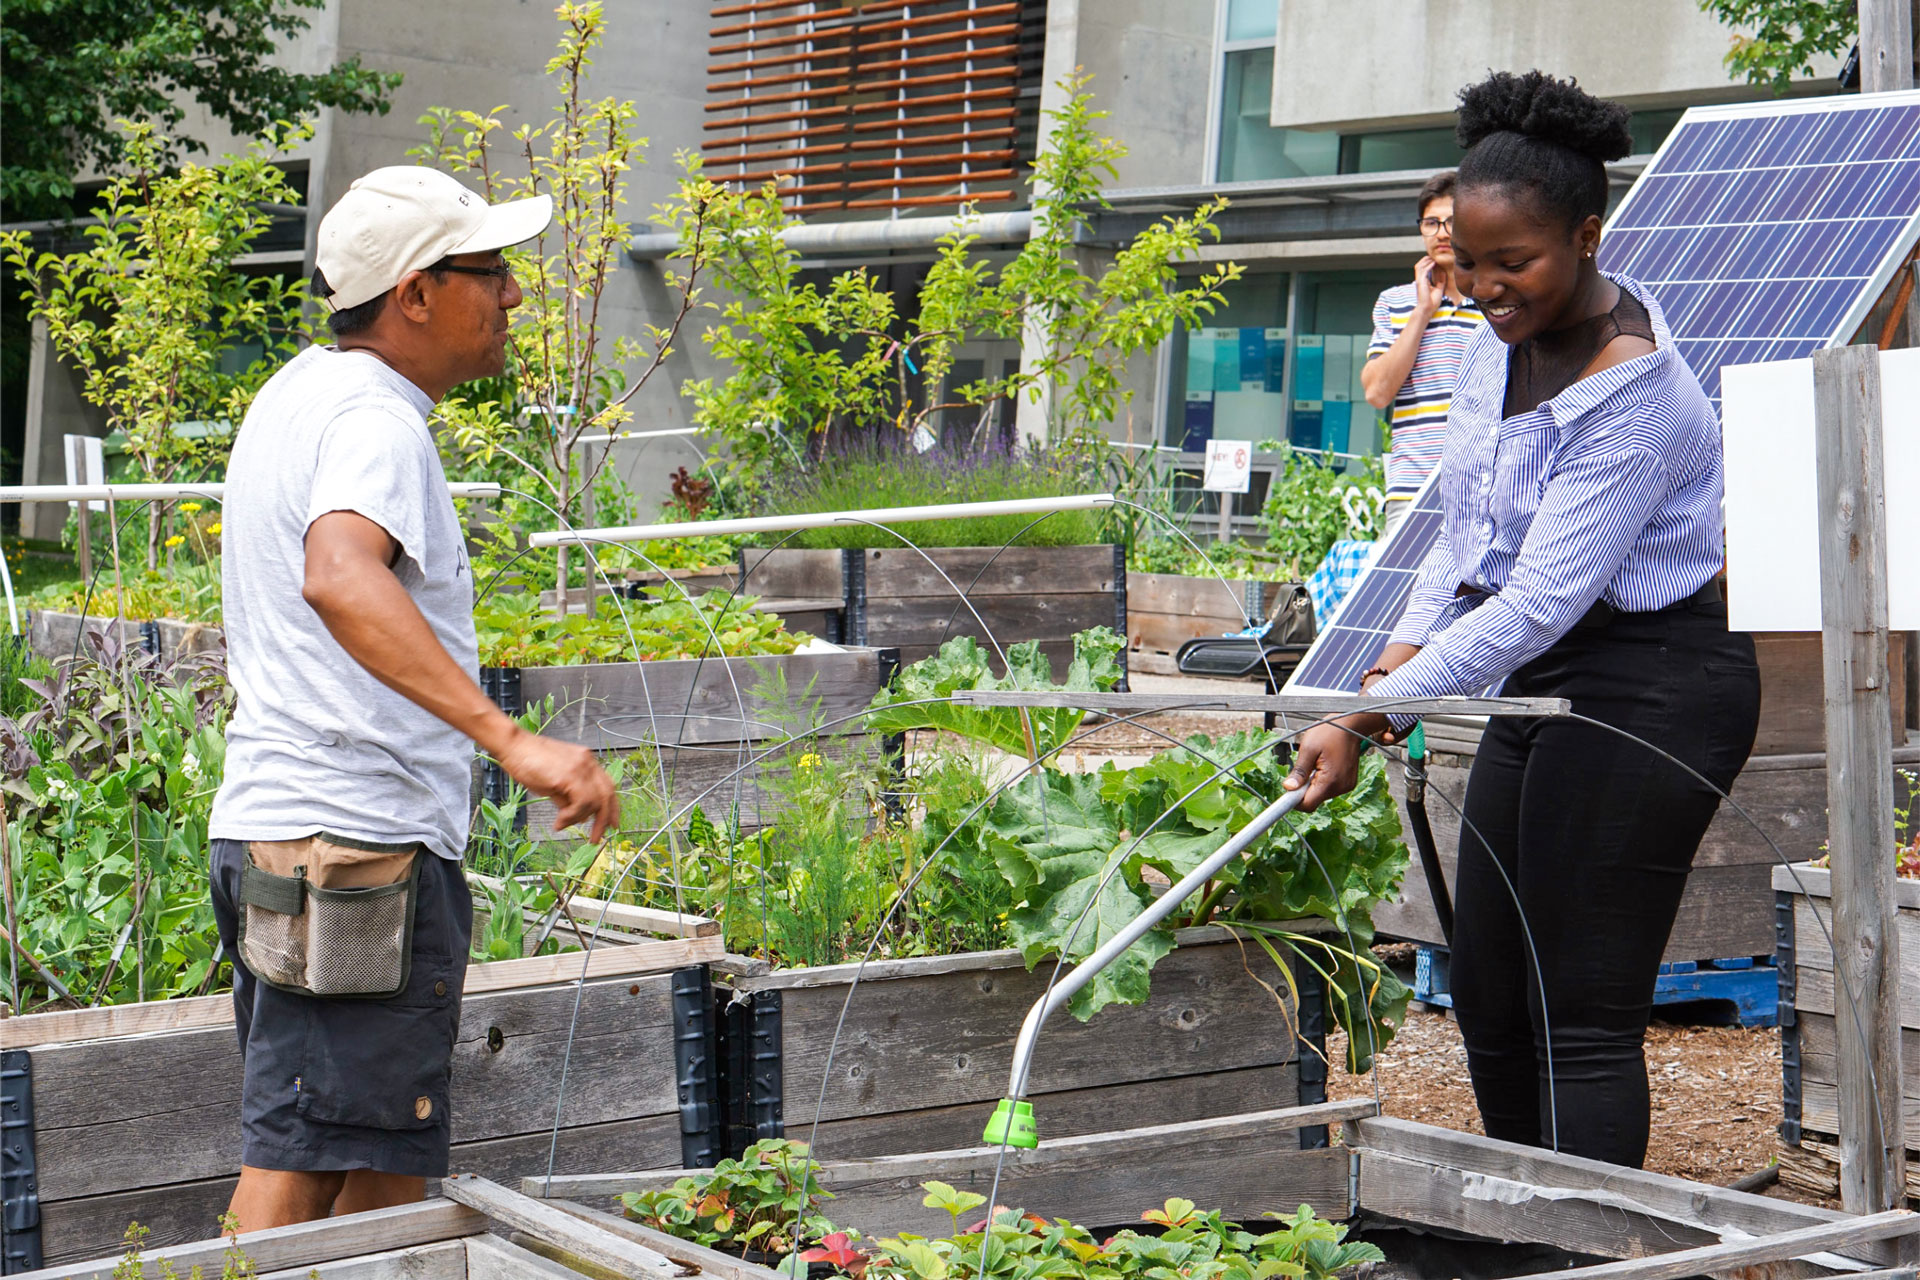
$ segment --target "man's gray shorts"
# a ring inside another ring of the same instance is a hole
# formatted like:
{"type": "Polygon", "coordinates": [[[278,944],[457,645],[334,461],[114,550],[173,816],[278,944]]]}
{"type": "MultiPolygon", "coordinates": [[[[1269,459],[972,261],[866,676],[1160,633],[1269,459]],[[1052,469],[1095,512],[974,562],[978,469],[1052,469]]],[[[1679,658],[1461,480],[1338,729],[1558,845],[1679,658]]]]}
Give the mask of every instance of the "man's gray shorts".
{"type": "Polygon", "coordinates": [[[370,1170],[423,1177],[445,1177],[449,1164],[449,1078],[472,928],[472,903],[460,863],[422,853],[409,982],[403,994],[388,1000],[327,999],[282,991],[257,980],[238,958],[236,905],[245,852],[243,841],[212,841],[212,897],[219,933],[233,968],[236,1027],[245,1067],[242,1096],[243,1164],[256,1168],[296,1171],[370,1170]]]}

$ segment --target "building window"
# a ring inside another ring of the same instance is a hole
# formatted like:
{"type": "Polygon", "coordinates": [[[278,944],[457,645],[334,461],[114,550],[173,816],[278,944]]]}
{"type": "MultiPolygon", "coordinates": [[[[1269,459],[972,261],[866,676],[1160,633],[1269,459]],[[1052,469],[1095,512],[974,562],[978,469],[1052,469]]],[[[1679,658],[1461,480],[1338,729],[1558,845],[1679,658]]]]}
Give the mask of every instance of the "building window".
{"type": "Polygon", "coordinates": [[[1454,127],[1449,126],[1343,135],[1340,140],[1340,173],[1372,173],[1406,170],[1444,169],[1454,167],[1464,153],[1455,140],[1454,127]]]}
{"type": "Polygon", "coordinates": [[[1205,328],[1176,332],[1172,339],[1166,444],[1190,451],[1203,450],[1210,438],[1290,443],[1298,448],[1359,455],[1377,455],[1381,447],[1380,415],[1367,405],[1358,380],[1371,333],[1371,307],[1382,289],[1409,279],[1409,269],[1250,274],[1224,287],[1225,302],[1205,328]]]}
{"type": "Polygon", "coordinates": [[[1338,171],[1342,139],[1336,134],[1323,131],[1276,129],[1270,126],[1274,53],[1271,37],[1260,47],[1226,50],[1221,71],[1223,90],[1216,180],[1225,181],[1330,175],[1338,171]]]}
{"type": "Polygon", "coordinates": [[[1320,131],[1273,129],[1270,122],[1277,13],[1276,0],[1220,0],[1216,74],[1220,93],[1213,179],[1221,182],[1324,175],[1339,172],[1340,140],[1337,134],[1320,131]]]}

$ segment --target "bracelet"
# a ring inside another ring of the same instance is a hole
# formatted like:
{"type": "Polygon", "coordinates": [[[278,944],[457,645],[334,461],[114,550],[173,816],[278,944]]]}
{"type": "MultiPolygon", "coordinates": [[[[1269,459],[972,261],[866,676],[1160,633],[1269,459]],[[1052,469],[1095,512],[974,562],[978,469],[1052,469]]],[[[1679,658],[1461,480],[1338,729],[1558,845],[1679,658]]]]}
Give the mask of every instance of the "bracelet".
{"type": "Polygon", "coordinates": [[[1375,666],[1362,673],[1362,682],[1375,675],[1386,676],[1392,674],[1389,670],[1379,666],[1375,666]]]}

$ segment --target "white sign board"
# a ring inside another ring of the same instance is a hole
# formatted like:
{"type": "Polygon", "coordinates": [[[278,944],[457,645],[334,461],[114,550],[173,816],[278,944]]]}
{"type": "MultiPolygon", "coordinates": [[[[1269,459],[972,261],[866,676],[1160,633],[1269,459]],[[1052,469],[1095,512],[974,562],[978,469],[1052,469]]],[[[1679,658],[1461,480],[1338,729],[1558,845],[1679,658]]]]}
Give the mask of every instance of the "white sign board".
{"type": "MultiPolygon", "coordinates": [[[[1725,367],[1722,387],[1729,609],[1730,627],[1745,631],[1819,631],[1821,622],[1813,379],[1811,359],[1725,367]]],[[[1883,413],[1889,609],[1891,630],[1920,630],[1920,349],[1883,352],[1880,358],[1883,413]]]]}
{"type": "Polygon", "coordinates": [[[1245,493],[1249,491],[1253,448],[1252,441],[1214,439],[1209,440],[1203,475],[1203,490],[1215,492],[1245,493]]]}
{"type": "MultiPolygon", "coordinates": [[[[68,434],[64,436],[65,450],[65,481],[68,485],[101,484],[106,483],[106,471],[101,438],[77,434],[68,434]]],[[[86,505],[91,512],[104,512],[107,508],[104,500],[93,500],[86,505]]],[[[68,504],[70,510],[81,505],[76,501],[68,504]]]]}

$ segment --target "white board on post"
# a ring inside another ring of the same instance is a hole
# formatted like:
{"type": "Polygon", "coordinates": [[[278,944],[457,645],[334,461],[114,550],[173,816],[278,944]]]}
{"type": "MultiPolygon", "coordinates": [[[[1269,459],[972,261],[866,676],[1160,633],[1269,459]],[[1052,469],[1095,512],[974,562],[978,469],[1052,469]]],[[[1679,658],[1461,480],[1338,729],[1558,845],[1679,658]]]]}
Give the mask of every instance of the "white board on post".
{"type": "Polygon", "coordinates": [[[1230,493],[1249,493],[1253,446],[1251,441],[1215,438],[1209,440],[1203,475],[1203,490],[1230,493]]]}
{"type": "MultiPolygon", "coordinates": [[[[1821,631],[1821,615],[1812,361],[1802,360],[1725,367],[1722,376],[1729,615],[1730,628],[1743,631],[1821,631]]],[[[1920,348],[1881,353],[1887,540],[1889,628],[1896,631],[1920,630],[1920,348]]]]}
{"type": "MultiPolygon", "coordinates": [[[[103,442],[99,437],[77,434],[68,434],[64,436],[66,484],[71,485],[102,484],[106,482],[103,442]]],[[[106,501],[94,500],[87,503],[88,512],[106,512],[106,501]]],[[[69,509],[76,509],[81,505],[77,500],[68,503],[69,509]]]]}

